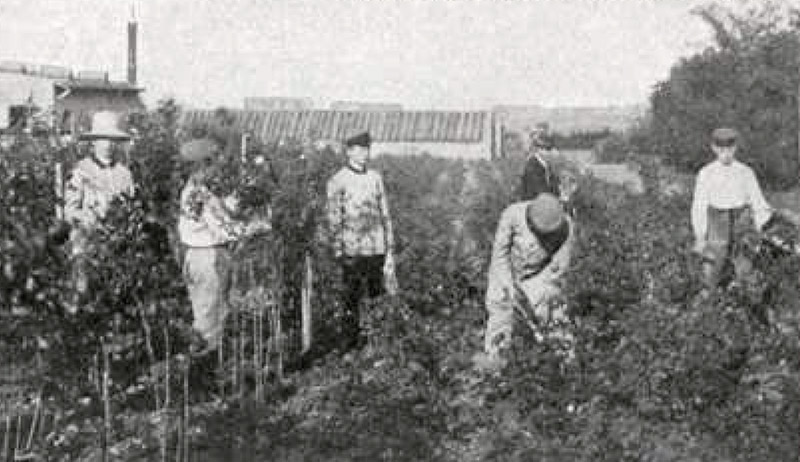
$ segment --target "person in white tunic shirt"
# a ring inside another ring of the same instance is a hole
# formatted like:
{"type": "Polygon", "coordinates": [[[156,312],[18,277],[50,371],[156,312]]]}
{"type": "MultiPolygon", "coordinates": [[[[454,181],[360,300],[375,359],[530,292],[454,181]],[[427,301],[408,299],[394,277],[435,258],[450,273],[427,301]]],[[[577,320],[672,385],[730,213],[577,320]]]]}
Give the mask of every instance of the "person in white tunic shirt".
{"type": "Polygon", "coordinates": [[[368,131],[358,131],[346,139],[347,163],[327,183],[327,194],[328,216],[335,254],[342,268],[345,289],[344,342],[342,349],[346,351],[363,345],[364,340],[359,327],[359,304],[364,296],[376,297],[382,294],[385,288],[384,274],[393,274],[393,233],[387,197],[382,177],[377,171],[367,168],[370,154],[371,138],[368,131]]]}
{"type": "Polygon", "coordinates": [[[189,164],[192,172],[181,193],[178,227],[179,237],[184,249],[183,271],[191,303],[193,315],[193,327],[199,338],[194,350],[197,356],[213,357],[221,341],[228,312],[228,296],[231,286],[231,276],[232,268],[230,244],[244,236],[267,231],[272,227],[266,218],[246,223],[233,219],[230,205],[236,201],[231,198],[222,199],[212,192],[207,185],[211,163],[220,150],[220,146],[213,140],[206,138],[197,138],[182,145],[180,153],[183,160],[189,164]]]}
{"type": "Polygon", "coordinates": [[[736,251],[738,222],[749,215],[744,213],[749,207],[756,230],[760,231],[773,215],[774,211],[765,198],[754,172],[750,167],[735,159],[738,136],[737,131],[731,128],[717,128],[712,134],[711,148],[718,158],[702,168],[697,175],[691,210],[691,222],[695,239],[694,251],[703,257],[703,272],[706,289],[711,290],[732,282],[733,275],[739,272],[742,260],[736,257],[736,251]]]}

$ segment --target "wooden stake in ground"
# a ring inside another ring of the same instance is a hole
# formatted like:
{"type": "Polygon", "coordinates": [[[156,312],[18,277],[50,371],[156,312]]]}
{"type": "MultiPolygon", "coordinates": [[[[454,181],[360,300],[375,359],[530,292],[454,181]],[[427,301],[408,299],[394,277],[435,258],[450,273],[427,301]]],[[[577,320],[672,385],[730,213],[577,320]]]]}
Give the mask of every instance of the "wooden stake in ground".
{"type": "Polygon", "coordinates": [[[264,350],[264,307],[262,306],[257,310],[258,316],[258,359],[257,370],[259,386],[259,399],[263,399],[265,385],[264,360],[265,353],[264,350]]]}
{"type": "Polygon", "coordinates": [[[108,448],[110,440],[111,416],[110,408],[109,385],[110,374],[109,353],[107,345],[104,344],[102,348],[103,361],[102,391],[104,410],[102,444],[102,462],[108,462],[108,448]]]}
{"type": "Polygon", "coordinates": [[[13,454],[13,459],[17,459],[17,455],[21,448],[21,443],[20,438],[22,431],[22,417],[21,412],[17,417],[17,426],[15,432],[15,444],[13,454]]]}
{"type": "Polygon", "coordinates": [[[179,459],[180,462],[189,462],[190,459],[189,454],[190,427],[189,385],[189,373],[190,359],[187,359],[187,366],[185,370],[183,384],[184,391],[183,410],[184,410],[183,417],[182,435],[183,439],[182,444],[183,444],[182,448],[183,460],[179,459]]]}
{"type": "Polygon", "coordinates": [[[168,462],[167,453],[169,434],[169,416],[170,394],[170,384],[171,380],[170,373],[170,339],[168,326],[164,326],[165,350],[165,396],[164,405],[161,411],[163,422],[161,449],[162,462],[168,462]]]}
{"type": "Polygon", "coordinates": [[[246,375],[244,366],[247,358],[245,349],[246,345],[247,328],[246,323],[246,318],[242,315],[241,320],[240,330],[237,334],[239,338],[240,346],[239,352],[240,370],[239,387],[238,396],[243,398],[245,390],[245,379],[246,375]]]}
{"type": "Polygon", "coordinates": [[[259,401],[260,391],[259,377],[260,373],[258,361],[258,307],[254,307],[252,327],[252,365],[254,381],[254,386],[255,400],[259,401]]]}
{"type": "MultiPolygon", "coordinates": [[[[224,355],[223,351],[225,343],[225,336],[223,331],[222,339],[220,337],[218,352],[218,379],[219,393],[223,400],[225,399],[226,388],[225,385],[224,362],[224,355]]],[[[187,369],[188,372],[188,366],[187,369]]]]}
{"type": "MultiPolygon", "coordinates": [[[[150,325],[146,318],[144,311],[140,311],[141,321],[142,327],[145,334],[145,346],[147,354],[151,364],[152,365],[156,364],[155,354],[152,345],[152,333],[150,325]]],[[[158,392],[157,382],[153,381],[153,390],[155,397],[156,410],[161,408],[160,400],[160,396],[158,392]]]]}
{"type": "Polygon", "coordinates": [[[4,462],[8,459],[10,439],[11,425],[11,415],[7,413],[5,421],[5,429],[3,442],[2,459],[4,462]]]}
{"type": "Polygon", "coordinates": [[[301,354],[308,352],[311,346],[312,338],[312,311],[311,306],[313,291],[313,272],[312,261],[310,253],[306,252],[304,262],[304,273],[303,286],[301,296],[301,313],[302,335],[302,341],[301,354]]]}
{"type": "Polygon", "coordinates": [[[238,360],[239,356],[238,347],[238,341],[236,336],[239,330],[239,321],[238,313],[233,313],[234,321],[233,333],[231,333],[232,349],[232,393],[235,394],[237,389],[238,383],[238,360]]]}
{"type": "Polygon", "coordinates": [[[30,451],[33,443],[33,439],[38,423],[41,405],[41,390],[37,393],[36,403],[36,407],[35,407],[31,425],[27,441],[25,448],[26,452],[30,451]]]}

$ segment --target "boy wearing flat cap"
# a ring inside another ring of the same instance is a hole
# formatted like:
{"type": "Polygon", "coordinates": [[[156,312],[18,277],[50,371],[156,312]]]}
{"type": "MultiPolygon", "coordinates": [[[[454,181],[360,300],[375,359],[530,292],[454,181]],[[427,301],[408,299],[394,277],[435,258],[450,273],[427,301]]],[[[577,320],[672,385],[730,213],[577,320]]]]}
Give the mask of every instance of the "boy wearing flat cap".
{"type": "MultiPolygon", "coordinates": [[[[118,128],[118,114],[108,111],[99,111],[93,115],[90,131],[80,134],[79,141],[87,141],[92,143],[90,155],[78,161],[72,170],[66,183],[65,194],[64,214],[66,221],[71,225],[70,238],[71,252],[75,260],[74,275],[78,298],[88,291],[88,280],[83,256],[87,249],[89,237],[98,224],[106,215],[113,200],[121,195],[134,196],[134,185],[131,172],[125,165],[116,161],[113,149],[114,143],[129,141],[130,136],[118,128]]],[[[69,311],[77,310],[77,302],[68,304],[69,311]]]]}
{"type": "Polygon", "coordinates": [[[510,345],[515,318],[521,318],[534,328],[538,336],[544,330],[553,337],[566,343],[565,348],[568,356],[572,355],[572,337],[565,325],[568,320],[562,307],[556,307],[552,303],[559,293],[558,281],[568,268],[575,235],[575,224],[565,211],[558,198],[551,193],[541,193],[534,199],[511,204],[503,211],[498,226],[492,252],[486,297],[486,307],[488,314],[484,347],[486,355],[481,359],[494,366],[501,362],[500,351],[510,345]]]}
{"type": "Polygon", "coordinates": [[[179,238],[185,249],[183,269],[193,313],[193,328],[198,335],[201,344],[196,346],[198,356],[214,357],[210,353],[217,349],[221,341],[228,312],[228,293],[230,289],[232,265],[229,245],[244,236],[270,230],[270,223],[264,219],[247,224],[234,220],[226,201],[213,193],[207,186],[212,161],[221,149],[211,138],[196,138],[182,145],[180,152],[182,160],[188,163],[192,172],[180,195],[180,212],[178,226],[179,238]]]}
{"type": "Polygon", "coordinates": [[[359,304],[364,296],[377,297],[384,292],[384,274],[393,274],[393,232],[386,191],[382,177],[377,171],[367,168],[370,154],[371,138],[367,130],[354,130],[345,140],[347,163],[326,183],[328,216],[334,251],[342,269],[345,288],[344,351],[363,345],[364,340],[359,327],[359,304]]]}
{"type": "Polygon", "coordinates": [[[753,170],[748,166],[736,160],[735,155],[739,136],[736,130],[729,128],[718,128],[712,132],[711,148],[718,158],[702,168],[697,175],[691,211],[691,221],[695,237],[694,251],[703,257],[703,266],[704,280],[707,289],[711,290],[727,283],[734,263],[735,235],[736,223],[744,217],[747,207],[751,210],[755,227],[760,231],[773,215],[773,209],[766,201],[753,170]]]}

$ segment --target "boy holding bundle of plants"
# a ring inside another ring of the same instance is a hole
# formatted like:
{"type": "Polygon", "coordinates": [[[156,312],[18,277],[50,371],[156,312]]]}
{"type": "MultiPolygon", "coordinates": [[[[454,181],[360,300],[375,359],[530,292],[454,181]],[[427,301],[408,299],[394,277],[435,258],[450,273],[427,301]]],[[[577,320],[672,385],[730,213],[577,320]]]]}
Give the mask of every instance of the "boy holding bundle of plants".
{"type": "Polygon", "coordinates": [[[197,138],[184,144],[180,152],[182,159],[188,163],[191,173],[181,193],[178,229],[180,240],[185,249],[183,265],[184,274],[193,312],[193,327],[198,336],[199,345],[195,345],[195,356],[212,359],[221,342],[228,313],[228,294],[231,287],[232,264],[231,259],[231,244],[245,236],[267,231],[272,227],[267,219],[259,219],[246,223],[235,219],[229,198],[222,199],[208,187],[212,179],[212,163],[220,149],[216,142],[208,138],[197,138]]]}

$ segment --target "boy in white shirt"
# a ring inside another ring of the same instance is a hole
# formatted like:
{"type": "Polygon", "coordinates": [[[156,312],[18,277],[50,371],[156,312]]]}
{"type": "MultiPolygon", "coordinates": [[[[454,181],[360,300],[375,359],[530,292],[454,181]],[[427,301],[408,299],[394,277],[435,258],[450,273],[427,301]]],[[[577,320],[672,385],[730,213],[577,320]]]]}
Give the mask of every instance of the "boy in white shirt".
{"type": "Polygon", "coordinates": [[[745,216],[743,212],[749,207],[752,212],[755,228],[760,231],[772,216],[774,211],[765,199],[756,177],[752,169],[734,158],[737,147],[738,132],[730,128],[717,128],[712,134],[712,142],[711,147],[718,158],[699,170],[696,181],[691,212],[691,221],[695,237],[694,251],[703,257],[704,282],[709,290],[728,284],[736,267],[735,252],[737,222],[745,216]]]}

